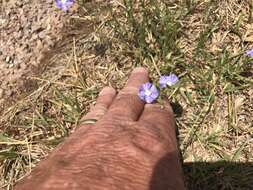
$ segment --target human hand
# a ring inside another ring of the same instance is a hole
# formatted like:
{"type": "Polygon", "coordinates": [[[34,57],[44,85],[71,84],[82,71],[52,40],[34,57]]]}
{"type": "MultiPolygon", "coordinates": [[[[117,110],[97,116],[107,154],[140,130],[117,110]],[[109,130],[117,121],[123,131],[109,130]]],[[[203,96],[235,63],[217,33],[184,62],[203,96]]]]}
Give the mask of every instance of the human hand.
{"type": "Polygon", "coordinates": [[[137,95],[139,87],[144,83],[148,81],[148,72],[143,68],[137,68],[132,73],[124,89],[117,94],[113,88],[107,87],[102,90],[97,100],[96,104],[91,110],[83,119],[84,123],[66,140],[53,151],[50,156],[40,163],[31,174],[24,181],[17,185],[16,189],[21,190],[38,189],[43,190],[48,189],[52,190],[61,189],[80,190],[78,189],[107,190],[166,190],[170,189],[177,190],[183,190],[184,188],[179,160],[175,130],[173,112],[169,104],[162,105],[156,104],[145,104],[137,95]],[[94,123],[91,121],[98,121],[94,123]]]}

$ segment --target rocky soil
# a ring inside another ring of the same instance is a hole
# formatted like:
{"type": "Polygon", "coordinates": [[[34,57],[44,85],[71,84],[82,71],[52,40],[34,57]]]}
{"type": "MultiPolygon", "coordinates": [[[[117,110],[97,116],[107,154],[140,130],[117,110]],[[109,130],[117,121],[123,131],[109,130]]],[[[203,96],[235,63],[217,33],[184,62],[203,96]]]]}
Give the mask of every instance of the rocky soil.
{"type": "Polygon", "coordinates": [[[63,38],[65,32],[69,22],[70,22],[70,17],[76,14],[77,10],[77,5],[74,5],[71,9],[66,12],[59,9],[55,6],[54,0],[8,0],[0,1],[0,105],[4,103],[7,98],[14,96],[20,93],[20,88],[24,83],[29,75],[35,70],[38,69],[39,64],[41,64],[46,54],[49,50],[53,49],[57,42],[63,38]]]}

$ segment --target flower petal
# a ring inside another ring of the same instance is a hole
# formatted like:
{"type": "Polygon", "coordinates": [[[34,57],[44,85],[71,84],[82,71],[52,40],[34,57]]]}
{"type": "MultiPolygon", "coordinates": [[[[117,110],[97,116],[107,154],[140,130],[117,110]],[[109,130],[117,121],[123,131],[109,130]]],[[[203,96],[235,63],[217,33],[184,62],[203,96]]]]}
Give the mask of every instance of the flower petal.
{"type": "Polygon", "coordinates": [[[144,90],[148,90],[152,87],[152,83],[148,82],[146,84],[145,82],[142,86],[144,90]]]}
{"type": "Polygon", "coordinates": [[[166,75],[162,76],[161,75],[159,82],[161,88],[165,88],[167,84],[167,82],[168,78],[167,80],[168,76],[164,76],[166,75]]]}
{"type": "Polygon", "coordinates": [[[175,84],[177,84],[175,83],[179,80],[178,78],[175,74],[172,74],[168,75],[164,75],[160,77],[159,83],[161,88],[165,88],[167,86],[171,86],[175,84]]]}
{"type": "Polygon", "coordinates": [[[168,77],[167,85],[171,86],[176,84],[178,80],[178,77],[174,74],[170,74],[168,77]]]}
{"type": "Polygon", "coordinates": [[[56,6],[61,9],[65,11],[67,11],[74,2],[74,0],[55,0],[56,6]]]}
{"type": "Polygon", "coordinates": [[[146,102],[147,103],[151,103],[159,96],[159,92],[155,85],[152,85],[154,84],[147,82],[149,83],[144,83],[139,89],[138,95],[140,99],[146,102]]]}
{"type": "Polygon", "coordinates": [[[246,53],[246,55],[253,57],[253,49],[249,50],[247,50],[246,53]]]}
{"type": "Polygon", "coordinates": [[[145,101],[145,91],[144,90],[140,90],[138,94],[138,95],[140,98],[140,99],[145,101]]]}

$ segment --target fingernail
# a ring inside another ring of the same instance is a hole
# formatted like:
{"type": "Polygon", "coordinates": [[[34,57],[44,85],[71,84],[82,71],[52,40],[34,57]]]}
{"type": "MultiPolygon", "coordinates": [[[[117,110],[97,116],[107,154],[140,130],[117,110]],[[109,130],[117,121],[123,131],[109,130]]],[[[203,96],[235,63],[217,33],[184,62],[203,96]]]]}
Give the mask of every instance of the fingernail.
{"type": "Polygon", "coordinates": [[[100,96],[109,95],[107,94],[115,95],[116,94],[116,90],[114,88],[110,87],[104,87],[100,93],[99,92],[99,96],[100,96]]]}
{"type": "Polygon", "coordinates": [[[136,68],[131,72],[134,73],[148,73],[148,70],[146,68],[142,67],[138,67],[136,68]]]}

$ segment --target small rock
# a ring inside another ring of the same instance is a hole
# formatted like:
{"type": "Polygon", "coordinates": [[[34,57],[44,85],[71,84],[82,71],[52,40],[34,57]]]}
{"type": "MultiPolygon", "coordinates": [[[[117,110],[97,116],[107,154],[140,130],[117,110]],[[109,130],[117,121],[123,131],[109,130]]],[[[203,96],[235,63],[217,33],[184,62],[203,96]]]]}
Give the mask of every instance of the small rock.
{"type": "Polygon", "coordinates": [[[4,94],[4,91],[1,87],[0,89],[0,99],[3,98],[4,94]]]}
{"type": "Polygon", "coordinates": [[[14,36],[15,36],[17,40],[20,40],[22,38],[23,34],[24,33],[20,30],[19,32],[15,32],[14,36]]]}
{"type": "Polygon", "coordinates": [[[31,30],[33,31],[31,32],[36,32],[44,30],[43,29],[40,24],[39,24],[35,23],[37,24],[32,25],[31,30]]]}
{"type": "Polygon", "coordinates": [[[38,35],[34,33],[35,34],[32,34],[31,40],[34,41],[38,39],[38,35]]]}
{"type": "Polygon", "coordinates": [[[38,51],[42,49],[43,48],[43,44],[41,40],[38,40],[37,43],[36,48],[38,51]]]}
{"type": "Polygon", "coordinates": [[[46,35],[45,31],[41,31],[38,35],[40,39],[44,39],[46,36],[46,35]]]}
{"type": "Polygon", "coordinates": [[[7,56],[5,60],[6,63],[9,63],[11,61],[11,57],[9,56],[7,56]]]}
{"type": "Polygon", "coordinates": [[[15,65],[13,64],[11,64],[10,63],[9,68],[11,68],[15,65]]]}

